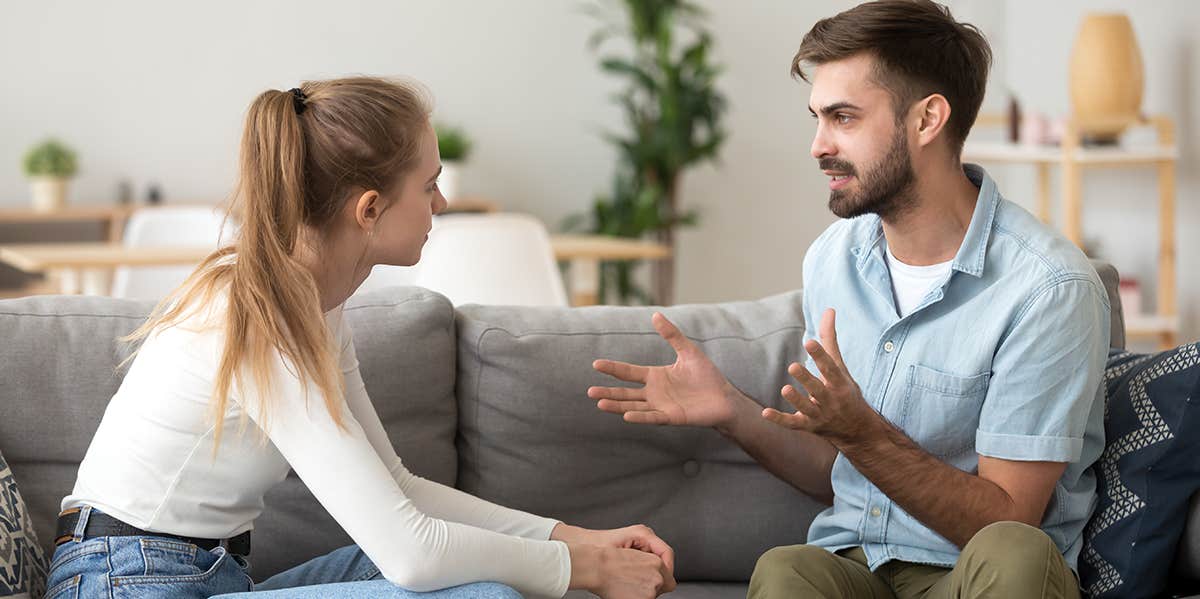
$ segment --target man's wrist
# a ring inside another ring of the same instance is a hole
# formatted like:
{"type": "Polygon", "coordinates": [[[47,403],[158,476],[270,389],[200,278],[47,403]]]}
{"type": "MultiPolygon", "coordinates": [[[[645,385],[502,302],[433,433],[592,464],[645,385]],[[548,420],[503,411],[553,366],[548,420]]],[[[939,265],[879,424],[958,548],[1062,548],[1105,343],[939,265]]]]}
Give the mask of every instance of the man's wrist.
{"type": "Polygon", "coordinates": [[[885,446],[889,441],[888,429],[890,425],[882,416],[873,410],[867,409],[865,413],[862,426],[858,428],[855,435],[839,439],[829,439],[832,444],[842,453],[849,457],[872,453],[885,446]]]}
{"type": "Polygon", "coordinates": [[[724,392],[727,401],[732,408],[732,416],[725,422],[716,424],[713,428],[726,438],[736,439],[747,422],[760,416],[762,408],[759,404],[732,385],[727,383],[724,392]]]}

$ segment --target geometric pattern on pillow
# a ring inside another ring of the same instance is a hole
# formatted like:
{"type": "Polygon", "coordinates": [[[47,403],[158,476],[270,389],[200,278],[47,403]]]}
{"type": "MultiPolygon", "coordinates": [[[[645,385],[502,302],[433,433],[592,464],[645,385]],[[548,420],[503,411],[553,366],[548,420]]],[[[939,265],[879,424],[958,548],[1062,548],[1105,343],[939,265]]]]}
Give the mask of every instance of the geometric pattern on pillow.
{"type": "Polygon", "coordinates": [[[18,490],[16,481],[8,464],[0,453],[0,597],[15,596],[42,597],[44,593],[48,567],[45,557],[35,535],[32,521],[18,490]]]}
{"type": "MultiPolygon", "coordinates": [[[[1106,446],[1096,466],[1098,476],[1099,508],[1087,525],[1080,572],[1086,595],[1092,597],[1132,597],[1131,592],[1155,595],[1166,588],[1165,572],[1169,568],[1174,546],[1166,547],[1171,535],[1167,530],[1141,530],[1148,519],[1156,522],[1163,517],[1160,508],[1185,509],[1190,491],[1170,493],[1179,497],[1154,497],[1151,511],[1147,509],[1150,486],[1160,493],[1165,489],[1177,489],[1180,485],[1174,473],[1152,472],[1160,462],[1174,466],[1180,462],[1179,450],[1173,451],[1178,431],[1172,431],[1194,415],[1188,413],[1188,406],[1196,389],[1200,367],[1200,344],[1191,344],[1157,354],[1143,355],[1121,352],[1110,355],[1104,377],[1105,393],[1106,446]],[[1156,572],[1149,572],[1143,559],[1151,554],[1160,554],[1153,562],[1156,572]],[[1122,411],[1114,417],[1113,410],[1122,411]]],[[[1183,471],[1192,470],[1185,463],[1195,461],[1194,456],[1183,456],[1183,471]]],[[[1199,430],[1187,432],[1191,435],[1200,434],[1199,430]]]]}

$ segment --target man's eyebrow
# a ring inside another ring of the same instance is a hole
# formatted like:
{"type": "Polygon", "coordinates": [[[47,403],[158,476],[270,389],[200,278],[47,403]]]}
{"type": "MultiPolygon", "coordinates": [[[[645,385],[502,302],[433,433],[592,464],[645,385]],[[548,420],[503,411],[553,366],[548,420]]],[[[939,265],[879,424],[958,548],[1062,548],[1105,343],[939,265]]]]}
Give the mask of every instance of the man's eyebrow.
{"type": "MultiPolygon", "coordinates": [[[[819,110],[822,115],[827,115],[843,109],[860,110],[859,107],[848,102],[841,101],[843,102],[837,102],[823,107],[819,110]]],[[[809,112],[815,116],[818,113],[809,105],[809,112]]]]}

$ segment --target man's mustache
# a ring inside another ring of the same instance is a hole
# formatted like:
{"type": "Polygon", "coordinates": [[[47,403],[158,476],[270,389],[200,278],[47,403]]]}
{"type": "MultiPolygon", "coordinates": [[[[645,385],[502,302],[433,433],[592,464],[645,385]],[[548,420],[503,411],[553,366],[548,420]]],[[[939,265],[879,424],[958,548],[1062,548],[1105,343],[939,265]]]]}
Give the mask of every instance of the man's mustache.
{"type": "Polygon", "coordinates": [[[825,171],[834,171],[844,173],[847,175],[855,175],[855,170],[854,165],[851,163],[833,158],[823,158],[819,160],[819,169],[825,171]]]}

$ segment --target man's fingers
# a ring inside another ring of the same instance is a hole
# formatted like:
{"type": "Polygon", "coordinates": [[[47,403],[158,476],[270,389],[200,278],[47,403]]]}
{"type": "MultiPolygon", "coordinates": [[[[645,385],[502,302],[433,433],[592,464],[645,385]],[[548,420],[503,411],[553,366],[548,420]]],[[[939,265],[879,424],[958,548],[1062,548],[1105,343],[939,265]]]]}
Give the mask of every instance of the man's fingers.
{"type": "Polygon", "coordinates": [[[795,430],[808,430],[810,420],[802,414],[786,414],[772,408],[765,408],[762,412],[762,417],[778,425],[795,430]]]}
{"type": "Polygon", "coordinates": [[[652,324],[659,335],[665,339],[678,354],[692,347],[692,342],[672,323],[660,312],[655,312],[652,316],[652,324]]]}
{"type": "Polygon", "coordinates": [[[605,360],[601,359],[593,362],[593,368],[600,372],[628,382],[641,383],[645,383],[648,367],[610,360],[605,360]]]}
{"type": "Polygon", "coordinates": [[[844,363],[841,355],[836,332],[836,311],[832,308],[828,308],[823,312],[819,328],[819,333],[822,345],[835,360],[840,364],[844,363]]]}
{"type": "Polygon", "coordinates": [[[597,402],[597,407],[603,411],[619,415],[634,411],[646,411],[651,409],[645,401],[620,401],[608,399],[602,399],[597,402]]]}
{"type": "Polygon", "coordinates": [[[826,383],[842,382],[845,378],[843,369],[840,362],[830,355],[821,343],[810,340],[804,347],[818,367],[826,383]]]}
{"type": "Polygon", "coordinates": [[[646,424],[663,425],[668,424],[668,418],[666,414],[658,410],[632,410],[624,413],[623,417],[626,422],[638,424],[646,424]]]}
{"type": "Polygon", "coordinates": [[[813,402],[810,396],[802,393],[792,385],[785,385],[781,391],[781,395],[800,412],[811,417],[816,417],[819,412],[819,406],[813,402]]]}
{"type": "Polygon", "coordinates": [[[809,395],[816,396],[819,400],[825,393],[825,386],[823,382],[808,371],[807,367],[795,362],[788,366],[788,373],[799,382],[809,395]]]}
{"type": "Polygon", "coordinates": [[[612,400],[645,400],[645,387],[634,388],[626,387],[609,387],[593,386],[588,389],[587,393],[589,398],[597,400],[609,399],[612,400]]]}

